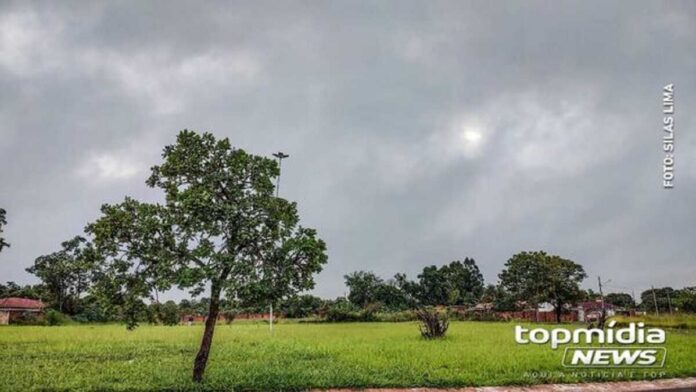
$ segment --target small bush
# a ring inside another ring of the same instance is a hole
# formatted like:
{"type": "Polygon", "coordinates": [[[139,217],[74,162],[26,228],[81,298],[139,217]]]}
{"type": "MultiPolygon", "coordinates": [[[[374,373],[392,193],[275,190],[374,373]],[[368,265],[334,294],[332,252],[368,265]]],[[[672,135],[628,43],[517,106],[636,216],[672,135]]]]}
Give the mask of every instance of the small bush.
{"type": "Polygon", "coordinates": [[[174,301],[168,301],[157,308],[158,312],[157,317],[161,323],[165,325],[170,326],[178,325],[180,321],[179,311],[178,307],[174,301]]]}
{"type": "Polygon", "coordinates": [[[346,301],[342,301],[334,303],[330,306],[326,313],[326,320],[330,322],[340,322],[363,321],[364,316],[363,316],[362,312],[357,311],[357,310],[353,305],[346,301]]]}
{"type": "Polygon", "coordinates": [[[56,310],[51,309],[46,312],[45,317],[45,321],[46,325],[52,326],[63,325],[70,323],[70,318],[56,310]]]}
{"type": "Polygon", "coordinates": [[[402,322],[415,321],[419,319],[414,311],[406,310],[408,311],[392,312],[382,312],[375,314],[376,321],[385,322],[402,322]]]}
{"type": "Polygon", "coordinates": [[[431,308],[424,309],[420,309],[416,311],[417,316],[420,322],[420,330],[423,337],[427,339],[440,338],[445,336],[449,325],[449,319],[447,313],[431,308]]]}

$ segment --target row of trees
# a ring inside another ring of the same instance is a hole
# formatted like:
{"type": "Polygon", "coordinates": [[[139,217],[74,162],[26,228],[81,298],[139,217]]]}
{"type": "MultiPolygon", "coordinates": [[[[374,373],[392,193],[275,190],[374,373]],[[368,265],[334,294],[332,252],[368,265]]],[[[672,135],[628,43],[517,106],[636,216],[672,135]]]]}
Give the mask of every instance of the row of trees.
{"type": "Polygon", "coordinates": [[[473,259],[466,258],[463,262],[455,261],[441,267],[433,266],[425,267],[418,277],[418,281],[410,281],[405,274],[396,274],[393,279],[385,281],[371,272],[359,271],[344,276],[346,285],[349,290],[348,299],[352,304],[363,308],[370,304],[379,303],[387,309],[396,311],[413,308],[422,305],[471,305],[478,301],[484,289],[483,277],[473,259]]]}
{"type": "Polygon", "coordinates": [[[346,284],[349,290],[348,298],[352,304],[363,307],[369,304],[379,303],[391,310],[398,310],[423,306],[443,305],[448,306],[471,306],[483,300],[493,303],[496,310],[514,310],[520,301],[533,305],[548,302],[554,305],[559,322],[566,304],[574,303],[583,298],[583,293],[579,285],[586,276],[582,266],[572,261],[542,252],[520,252],[508,260],[503,271],[499,275],[499,285],[484,286],[484,279],[473,259],[465,258],[463,262],[455,261],[440,267],[434,266],[425,267],[417,277],[418,281],[410,281],[405,274],[396,274],[392,280],[384,281],[371,272],[358,271],[345,276],[346,284]]]}
{"type": "MultiPolygon", "coordinates": [[[[433,265],[424,268],[415,281],[411,281],[403,274],[396,274],[392,279],[384,280],[371,272],[359,271],[346,275],[345,280],[349,292],[347,297],[351,304],[360,308],[375,307],[395,311],[424,306],[442,305],[447,306],[472,306],[480,302],[489,304],[494,311],[513,311],[525,306],[535,307],[542,303],[553,304],[557,321],[561,320],[562,314],[569,306],[584,300],[600,299],[600,295],[592,290],[584,290],[579,286],[587,276],[582,266],[570,260],[540,251],[519,253],[509,258],[499,276],[498,284],[484,286],[484,280],[474,260],[469,258],[438,267],[433,265]]],[[[650,312],[657,311],[665,313],[673,311],[696,312],[696,287],[687,287],[679,290],[667,287],[644,291],[641,295],[641,302],[638,306],[631,294],[625,293],[611,293],[604,296],[605,301],[621,308],[635,310],[640,309],[650,312]]]]}

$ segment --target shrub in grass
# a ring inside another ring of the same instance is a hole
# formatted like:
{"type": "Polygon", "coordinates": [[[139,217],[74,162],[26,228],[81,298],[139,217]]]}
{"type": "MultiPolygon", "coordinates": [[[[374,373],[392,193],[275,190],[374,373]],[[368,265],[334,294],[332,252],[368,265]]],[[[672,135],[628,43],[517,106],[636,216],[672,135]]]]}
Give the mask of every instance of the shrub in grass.
{"type": "Polygon", "coordinates": [[[381,303],[370,303],[365,306],[360,312],[360,321],[370,322],[373,321],[377,321],[377,314],[381,307],[381,303]]]}
{"type": "Polygon", "coordinates": [[[58,311],[49,308],[45,315],[45,323],[50,326],[54,326],[67,324],[70,320],[69,317],[65,315],[58,311]]]}
{"type": "Polygon", "coordinates": [[[326,312],[326,321],[333,322],[342,322],[359,321],[363,321],[363,315],[357,309],[354,305],[347,301],[337,301],[331,305],[326,312]]]}
{"type": "Polygon", "coordinates": [[[420,322],[420,330],[423,337],[427,339],[439,338],[444,337],[449,326],[449,319],[447,313],[433,308],[424,308],[416,311],[416,314],[420,322]]]}
{"type": "Polygon", "coordinates": [[[158,317],[162,324],[170,326],[178,325],[180,321],[179,310],[177,304],[173,301],[168,301],[159,307],[158,317]]]}
{"type": "Polygon", "coordinates": [[[395,312],[382,312],[375,314],[376,321],[385,322],[401,322],[414,321],[419,320],[415,312],[410,310],[405,311],[395,312]]]}

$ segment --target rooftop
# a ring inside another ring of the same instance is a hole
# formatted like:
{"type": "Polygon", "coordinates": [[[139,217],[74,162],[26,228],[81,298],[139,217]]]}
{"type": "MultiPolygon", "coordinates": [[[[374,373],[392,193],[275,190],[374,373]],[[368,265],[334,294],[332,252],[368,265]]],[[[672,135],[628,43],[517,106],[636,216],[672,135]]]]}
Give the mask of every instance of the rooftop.
{"type": "Polygon", "coordinates": [[[41,301],[26,298],[11,297],[7,298],[0,298],[0,309],[42,309],[47,306],[41,301]]]}

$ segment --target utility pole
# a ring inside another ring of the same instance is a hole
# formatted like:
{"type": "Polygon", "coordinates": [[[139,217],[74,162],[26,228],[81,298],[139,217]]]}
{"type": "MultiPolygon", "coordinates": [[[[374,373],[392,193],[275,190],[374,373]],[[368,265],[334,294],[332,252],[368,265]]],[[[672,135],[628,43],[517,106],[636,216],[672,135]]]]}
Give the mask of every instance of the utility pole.
{"type": "Polygon", "coordinates": [[[665,290],[667,296],[668,302],[669,312],[671,316],[672,314],[672,308],[670,295],[668,290],[665,290]]]}
{"type": "Polygon", "coordinates": [[[273,154],[273,156],[277,158],[278,159],[279,169],[279,175],[277,179],[276,190],[276,196],[277,198],[279,194],[280,178],[280,173],[282,166],[282,160],[289,157],[289,155],[279,151],[279,152],[273,154]]]}
{"type": "MultiPolygon", "coordinates": [[[[280,151],[272,155],[278,159],[279,170],[279,174],[277,178],[276,187],[276,197],[279,197],[280,177],[282,164],[282,160],[290,156],[280,151]]],[[[269,311],[269,327],[271,333],[273,330],[273,297],[270,302],[269,311]]]]}
{"type": "Polygon", "coordinates": [[[603,329],[604,327],[604,323],[606,315],[605,310],[605,304],[602,286],[601,276],[598,276],[598,283],[601,302],[601,314],[599,322],[599,328],[603,329]]]}
{"type": "Polygon", "coordinates": [[[651,288],[653,296],[654,303],[656,314],[656,316],[659,316],[659,311],[657,303],[656,296],[654,288],[654,286],[651,286],[651,288]]]}

